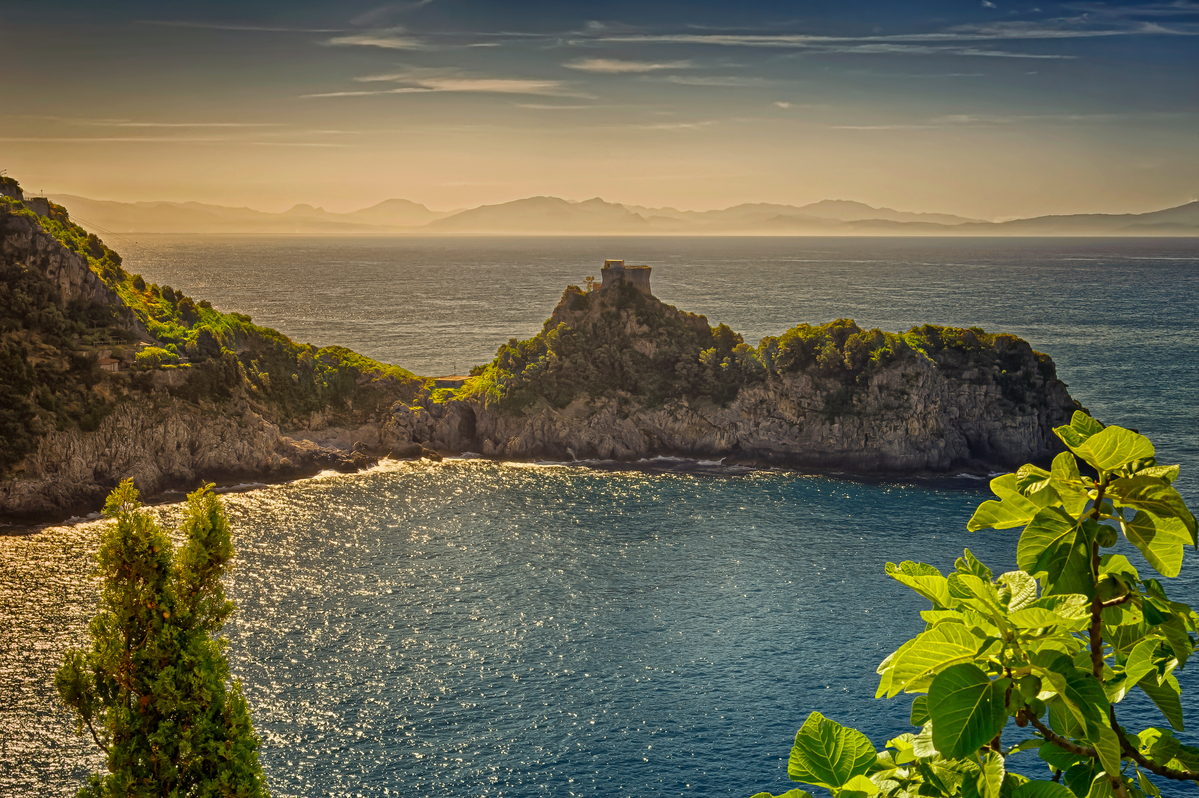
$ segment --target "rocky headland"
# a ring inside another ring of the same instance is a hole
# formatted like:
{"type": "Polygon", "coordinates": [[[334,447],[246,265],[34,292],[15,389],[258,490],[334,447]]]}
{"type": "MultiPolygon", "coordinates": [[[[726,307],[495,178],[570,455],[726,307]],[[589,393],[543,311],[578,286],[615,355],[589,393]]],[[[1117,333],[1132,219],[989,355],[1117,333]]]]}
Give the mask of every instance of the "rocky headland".
{"type": "Polygon", "coordinates": [[[649,294],[647,269],[644,288],[616,273],[595,291],[570,286],[538,337],[502,347],[496,359],[456,392],[422,390],[413,403],[397,402],[381,430],[380,447],[417,443],[446,452],[474,451],[495,458],[574,460],[634,460],[662,454],[870,474],[942,472],[954,469],[997,470],[1049,459],[1062,448],[1052,430],[1080,407],[1057,377],[1053,361],[1014,336],[927,325],[899,334],[863,329],[847,319],[816,327],[802,325],[751,348],[727,327],[710,328],[704,317],[676,310],[649,294]]]}
{"type": "Polygon", "coordinates": [[[448,387],[340,348],[308,346],[125,271],[119,255],[72,222],[62,206],[33,207],[11,184],[0,195],[0,517],[16,523],[59,519],[96,510],[117,481],[130,476],[145,495],[193,487],[202,480],[278,480],[334,469],[346,471],[367,467],[382,457],[432,457],[469,451],[499,459],[622,460],[671,455],[875,474],[999,469],[1050,458],[1059,448],[1052,430],[1078,409],[1049,358],[1014,336],[926,325],[901,334],[862,329],[847,319],[820,326],[801,325],[751,347],[729,328],[661,303],[650,291],[649,269],[607,263],[602,285],[570,286],[537,337],[503,345],[492,362],[474,370],[470,379],[448,387]]]}
{"type": "MultiPolygon", "coordinates": [[[[108,492],[122,479],[130,476],[145,496],[194,487],[201,481],[278,480],[314,474],[326,469],[352,471],[374,464],[375,458],[352,450],[360,435],[372,436],[397,401],[414,397],[423,383],[405,370],[375,362],[339,347],[319,348],[297,344],[239,314],[224,314],[167,286],[156,286],[124,270],[119,255],[71,221],[65,207],[24,202],[18,187],[9,182],[0,197],[0,521],[21,524],[55,520],[99,510],[108,492]]],[[[412,446],[396,449],[411,456],[437,455],[412,446]]]]}

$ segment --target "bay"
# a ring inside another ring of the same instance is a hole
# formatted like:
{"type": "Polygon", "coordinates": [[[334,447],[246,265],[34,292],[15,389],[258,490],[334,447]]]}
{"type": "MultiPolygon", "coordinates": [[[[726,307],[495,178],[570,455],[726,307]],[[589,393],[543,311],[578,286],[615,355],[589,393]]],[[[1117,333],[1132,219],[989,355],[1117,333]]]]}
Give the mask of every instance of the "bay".
{"type": "MultiPolygon", "coordinates": [[[[977,480],[870,481],[713,467],[699,474],[670,462],[609,469],[449,460],[439,464],[388,464],[359,475],[332,475],[226,496],[241,555],[229,589],[240,608],[227,629],[233,670],[245,687],[263,743],[262,760],[275,795],[295,795],[741,795],[786,789],[785,760],[795,731],[811,709],[865,730],[877,747],[907,728],[907,700],[874,701],[874,667],[920,627],[922,600],[881,574],[886,561],[921,560],[947,570],[966,545],[998,571],[1013,567],[1014,532],[965,533],[965,520],[988,492],[977,480]]],[[[1138,428],[1157,442],[1162,461],[1183,463],[1179,488],[1194,507],[1199,456],[1199,248],[1193,240],[667,239],[334,239],[142,237],[114,243],[131,270],[306,341],[345,346],[423,374],[454,373],[489,359],[499,344],[537,332],[565,285],[596,274],[605,256],[650,263],[658,297],[732,327],[752,342],[796,324],[845,317],[893,331],[928,322],[1012,332],[1052,355],[1072,391],[1101,420],[1138,428]]],[[[55,704],[51,676],[64,648],[80,643],[96,590],[85,578],[101,525],[82,523],[0,543],[0,794],[70,795],[97,760],[55,704]]],[[[1199,597],[1194,551],[1170,593],[1183,602],[1199,597]]],[[[1128,725],[1162,723],[1150,704],[1125,702],[1128,725]]],[[[170,522],[179,509],[168,504],[155,510],[170,522]]],[[[1192,673],[1182,672],[1184,688],[1199,688],[1192,673]]]]}

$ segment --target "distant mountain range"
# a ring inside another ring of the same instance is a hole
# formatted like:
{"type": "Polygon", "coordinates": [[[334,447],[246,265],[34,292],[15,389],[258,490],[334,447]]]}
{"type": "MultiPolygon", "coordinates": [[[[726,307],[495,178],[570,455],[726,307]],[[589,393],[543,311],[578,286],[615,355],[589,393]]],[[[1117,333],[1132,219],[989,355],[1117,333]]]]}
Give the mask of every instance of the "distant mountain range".
{"type": "Polygon", "coordinates": [[[297,205],[281,214],[191,202],[148,202],[126,203],[88,199],[71,195],[51,195],[51,200],[67,206],[75,220],[104,232],[223,234],[242,233],[305,234],[417,234],[674,235],[969,235],[1058,236],[1062,235],[1199,236],[1199,202],[1144,214],[1088,214],[1045,216],[996,223],[945,214],[905,212],[843,200],[826,200],[802,206],[750,203],[713,211],[685,211],[610,203],[598,198],[576,202],[553,197],[536,197],[457,211],[438,212],[406,199],[392,199],[352,213],[334,213],[309,205],[297,205]]]}

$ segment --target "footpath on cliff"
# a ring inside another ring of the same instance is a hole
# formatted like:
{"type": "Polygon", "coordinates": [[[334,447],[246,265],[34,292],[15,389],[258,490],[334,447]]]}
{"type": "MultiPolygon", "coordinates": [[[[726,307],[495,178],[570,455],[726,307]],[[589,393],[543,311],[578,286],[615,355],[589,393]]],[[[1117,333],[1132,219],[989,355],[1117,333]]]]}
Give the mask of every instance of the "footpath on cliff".
{"type": "Polygon", "coordinates": [[[119,255],[71,220],[65,207],[26,200],[16,182],[6,177],[0,188],[0,520],[22,523],[55,520],[96,510],[119,480],[131,476],[144,495],[194,487],[201,481],[281,480],[333,469],[349,471],[370,466],[383,457],[409,458],[473,452],[496,459],[633,460],[665,455],[869,474],[943,473],[951,469],[985,472],[1050,458],[1060,449],[1052,430],[1078,409],[1049,359],[1015,336],[927,325],[900,334],[860,328],[850,320],[796,327],[751,346],[732,330],[660,302],[651,293],[649,268],[609,261],[602,284],[568,287],[539,335],[501,345],[494,360],[449,386],[344,349],[297,344],[280,333],[125,271],[119,255]]]}

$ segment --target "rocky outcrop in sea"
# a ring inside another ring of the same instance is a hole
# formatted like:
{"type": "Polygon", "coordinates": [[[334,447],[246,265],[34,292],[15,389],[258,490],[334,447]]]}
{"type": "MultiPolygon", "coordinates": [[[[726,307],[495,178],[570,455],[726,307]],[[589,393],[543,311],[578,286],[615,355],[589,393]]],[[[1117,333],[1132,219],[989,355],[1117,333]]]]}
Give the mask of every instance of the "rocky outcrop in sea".
{"type": "MultiPolygon", "coordinates": [[[[37,313],[0,337],[0,360],[27,386],[8,391],[12,406],[1,419],[27,441],[0,481],[0,520],[49,521],[98,510],[112,487],[129,476],[147,497],[169,489],[191,489],[204,480],[253,481],[363,468],[383,457],[426,457],[471,452],[498,459],[631,460],[668,455],[868,474],[992,470],[1050,458],[1059,448],[1052,430],[1078,408],[1047,357],[1015,337],[928,326],[900,334],[861,329],[847,319],[818,327],[802,325],[752,347],[733,331],[662,303],[650,292],[648,268],[606,264],[603,287],[587,291],[571,286],[538,337],[502,346],[494,361],[455,391],[348,352],[300,346],[235,314],[221,317],[240,331],[218,342],[192,304],[185,320],[182,295],[123,272],[118,256],[80,228],[54,235],[30,213],[0,207],[0,263],[10,284],[20,283],[60,312],[89,307],[92,318],[110,318],[113,340],[167,346],[151,334],[158,312],[202,359],[173,369],[136,370],[111,357],[115,371],[100,373],[101,347],[36,324],[37,313]],[[136,313],[115,288],[146,301],[136,313]],[[66,402],[82,403],[76,416],[62,411],[66,402]]],[[[71,224],[63,209],[54,207],[61,225],[71,224]]]]}
{"type": "Polygon", "coordinates": [[[806,340],[823,347],[807,365],[786,362],[787,335],[764,341],[757,351],[737,343],[720,359],[718,329],[705,338],[706,319],[668,307],[644,291],[624,290],[617,285],[590,292],[569,289],[540,336],[545,354],[528,360],[520,374],[487,371],[452,398],[440,398],[428,389],[411,403],[397,402],[380,430],[380,447],[417,443],[447,452],[473,451],[494,458],[569,460],[635,460],[664,454],[861,473],[916,473],[971,469],[984,472],[1048,460],[1062,448],[1052,429],[1067,422],[1079,405],[1056,376],[1052,361],[1016,337],[947,328],[919,328],[904,336],[862,330],[849,322],[799,330],[790,340],[798,350],[806,340]],[[699,361],[709,360],[710,380],[721,380],[743,363],[743,375],[723,397],[710,395],[681,379],[674,381],[675,396],[620,389],[621,380],[643,386],[645,379],[622,377],[639,368],[685,373],[692,353],[676,342],[698,337],[699,361]],[[626,356],[615,368],[596,375],[585,361],[607,359],[614,348],[626,356]],[[863,350],[873,358],[854,368],[852,358],[863,350]],[[526,398],[520,406],[504,401],[504,391],[526,398]],[[559,390],[563,382],[583,386],[572,396],[559,390]],[[655,362],[668,349],[679,357],[655,362]]]}

